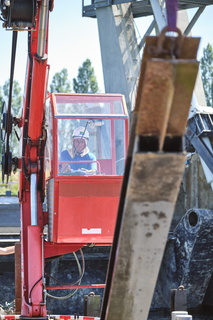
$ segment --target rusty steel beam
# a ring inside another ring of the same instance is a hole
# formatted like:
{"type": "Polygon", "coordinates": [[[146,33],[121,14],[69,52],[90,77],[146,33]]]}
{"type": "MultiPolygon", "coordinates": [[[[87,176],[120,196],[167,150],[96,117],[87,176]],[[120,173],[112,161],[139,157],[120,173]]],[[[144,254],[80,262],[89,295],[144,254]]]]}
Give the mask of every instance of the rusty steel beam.
{"type": "Polygon", "coordinates": [[[142,62],[137,95],[135,111],[138,119],[136,129],[136,134],[141,137],[142,151],[151,151],[174,150],[178,151],[182,150],[181,140],[185,130],[188,115],[191,102],[192,94],[197,75],[199,63],[196,59],[197,52],[200,40],[199,38],[187,38],[180,35],[174,38],[165,36],[165,34],[162,34],[158,37],[147,37],[142,62]],[[178,140],[178,146],[172,147],[174,143],[174,139],[178,140]],[[170,49],[171,43],[173,47],[173,53],[170,49]]]}
{"type": "Polygon", "coordinates": [[[139,102],[139,107],[140,111],[138,114],[138,118],[136,130],[136,134],[145,138],[154,137],[157,141],[156,150],[162,150],[164,142],[172,102],[174,93],[174,70],[173,66],[170,62],[165,60],[156,59],[154,60],[150,60],[146,62],[146,69],[144,77],[144,84],[142,88],[142,94],[141,98],[139,102]]]}

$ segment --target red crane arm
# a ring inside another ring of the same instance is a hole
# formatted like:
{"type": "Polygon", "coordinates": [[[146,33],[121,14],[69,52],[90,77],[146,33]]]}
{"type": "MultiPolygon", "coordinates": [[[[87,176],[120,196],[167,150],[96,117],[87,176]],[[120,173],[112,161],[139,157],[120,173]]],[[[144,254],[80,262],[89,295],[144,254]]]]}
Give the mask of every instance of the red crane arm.
{"type": "Polygon", "coordinates": [[[49,12],[53,7],[53,1],[46,0],[36,1],[37,14],[35,19],[36,23],[35,29],[29,31],[28,48],[28,59],[26,76],[26,80],[23,110],[22,147],[22,160],[20,176],[20,185],[19,196],[21,204],[21,236],[23,269],[22,284],[22,307],[21,314],[25,317],[46,317],[47,312],[43,294],[44,282],[43,240],[42,239],[44,222],[42,208],[44,188],[44,149],[46,136],[44,125],[44,108],[47,89],[48,67],[47,62],[48,40],[48,30],[49,12]]]}

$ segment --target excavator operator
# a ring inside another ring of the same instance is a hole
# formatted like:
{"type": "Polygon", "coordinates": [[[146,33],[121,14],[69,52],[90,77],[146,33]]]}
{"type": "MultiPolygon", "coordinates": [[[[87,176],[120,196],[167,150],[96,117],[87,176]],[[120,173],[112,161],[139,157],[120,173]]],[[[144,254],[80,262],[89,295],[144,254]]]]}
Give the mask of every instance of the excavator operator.
{"type": "Polygon", "coordinates": [[[89,133],[87,129],[84,127],[77,127],[73,132],[72,137],[72,141],[71,139],[72,146],[70,149],[62,151],[61,154],[60,160],[63,161],[70,161],[70,162],[67,166],[67,163],[63,163],[62,166],[62,172],[71,172],[71,174],[77,170],[81,170],[85,172],[87,172],[91,174],[96,172],[97,168],[96,159],[95,155],[90,152],[88,146],[89,137],[89,133]]]}

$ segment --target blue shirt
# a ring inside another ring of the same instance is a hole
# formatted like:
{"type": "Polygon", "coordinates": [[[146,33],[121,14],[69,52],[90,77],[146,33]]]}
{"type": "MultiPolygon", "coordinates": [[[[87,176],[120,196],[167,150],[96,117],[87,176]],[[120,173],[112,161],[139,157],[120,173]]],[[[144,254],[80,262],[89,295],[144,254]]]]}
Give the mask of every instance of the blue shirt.
{"type": "Polygon", "coordinates": [[[81,156],[77,154],[74,158],[72,158],[67,150],[63,150],[61,154],[61,161],[77,161],[79,162],[69,164],[71,169],[76,170],[83,168],[89,170],[97,170],[97,166],[96,162],[81,162],[84,161],[96,161],[96,156],[89,152],[85,155],[81,157],[81,156]]]}

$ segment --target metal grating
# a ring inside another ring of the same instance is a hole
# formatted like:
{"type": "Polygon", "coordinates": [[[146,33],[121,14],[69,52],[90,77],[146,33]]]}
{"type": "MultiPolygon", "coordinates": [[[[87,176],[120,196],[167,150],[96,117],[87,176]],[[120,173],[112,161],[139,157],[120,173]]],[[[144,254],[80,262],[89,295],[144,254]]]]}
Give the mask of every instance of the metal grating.
{"type": "MultiPolygon", "coordinates": [[[[152,15],[153,14],[152,7],[149,0],[137,0],[139,1],[131,0],[111,0],[101,1],[94,3],[94,0],[91,0],[91,4],[89,5],[84,5],[84,0],[83,0],[82,11],[82,15],[86,17],[96,18],[96,8],[99,8],[123,3],[132,2],[132,9],[133,17],[135,18],[152,15]]],[[[185,0],[183,1],[179,0],[178,7],[179,5],[179,10],[189,9],[193,8],[204,7],[209,5],[213,5],[213,0],[185,0]]]]}
{"type": "Polygon", "coordinates": [[[200,135],[205,136],[213,135],[213,114],[201,113],[197,113],[194,118],[195,124],[196,122],[197,131],[197,135],[200,136],[200,135]]]}

